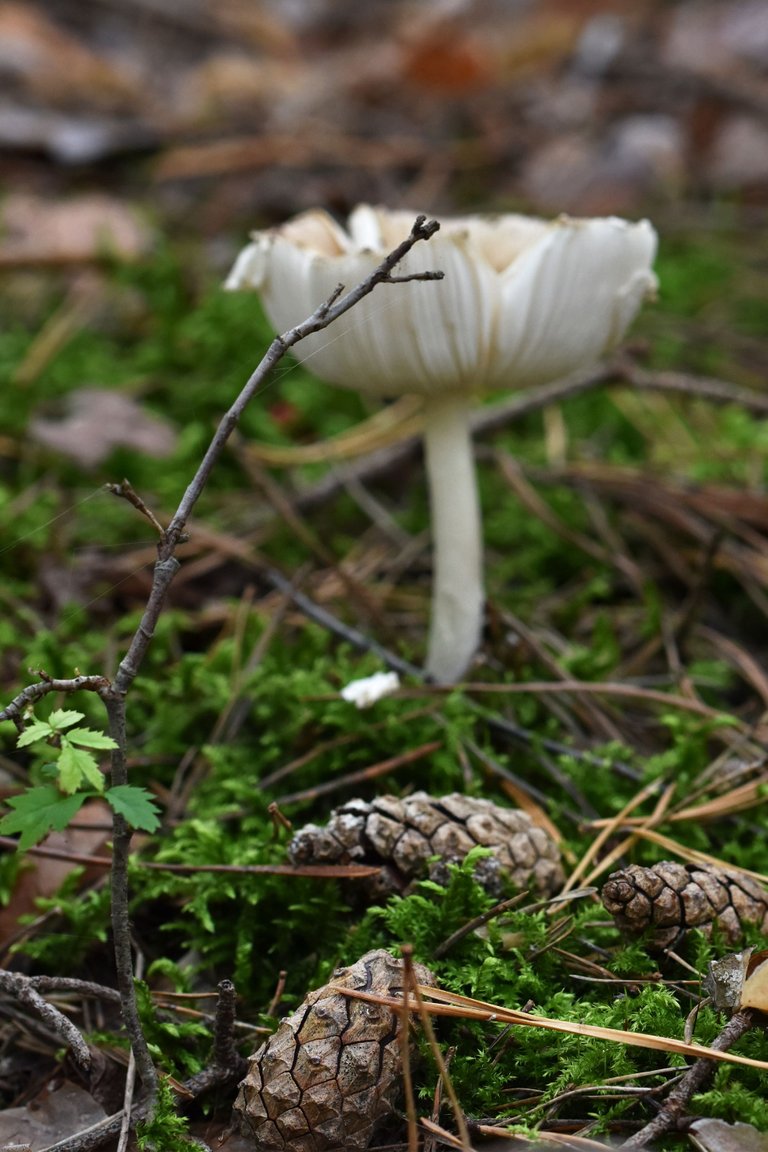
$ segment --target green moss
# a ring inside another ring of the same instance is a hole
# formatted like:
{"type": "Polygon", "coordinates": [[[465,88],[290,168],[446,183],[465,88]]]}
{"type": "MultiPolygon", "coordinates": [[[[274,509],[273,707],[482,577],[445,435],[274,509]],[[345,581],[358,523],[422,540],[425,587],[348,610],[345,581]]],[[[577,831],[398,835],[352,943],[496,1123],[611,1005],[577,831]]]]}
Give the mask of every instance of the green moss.
{"type": "Polygon", "coordinates": [[[156,1106],[152,1118],[137,1125],[137,1143],[142,1152],[150,1152],[160,1147],[166,1152],[193,1152],[201,1146],[197,1141],[188,1137],[188,1121],[178,1113],[175,1098],[169,1082],[161,1079],[158,1086],[158,1094],[156,1106]]]}

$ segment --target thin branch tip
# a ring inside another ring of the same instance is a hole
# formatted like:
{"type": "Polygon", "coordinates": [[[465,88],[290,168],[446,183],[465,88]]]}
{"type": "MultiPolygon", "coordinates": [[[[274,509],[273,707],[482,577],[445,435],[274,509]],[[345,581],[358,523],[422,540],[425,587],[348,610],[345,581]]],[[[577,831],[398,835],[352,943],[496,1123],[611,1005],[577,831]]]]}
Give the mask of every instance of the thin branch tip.
{"type": "Polygon", "coordinates": [[[436,219],[428,220],[425,214],[421,214],[417,216],[411,231],[411,236],[417,240],[426,240],[431,238],[440,228],[440,224],[436,219]]]}
{"type": "Polygon", "coordinates": [[[325,302],[319,306],[314,316],[318,320],[323,320],[334,305],[341,297],[345,290],[345,285],[339,282],[325,302]]]}
{"type": "Polygon", "coordinates": [[[431,282],[443,280],[446,274],[440,270],[417,272],[398,276],[388,275],[383,278],[383,282],[391,284],[407,283],[417,281],[426,281],[431,282]]]}
{"type": "Polygon", "coordinates": [[[122,483],[108,483],[104,485],[105,490],[116,497],[124,499],[149,521],[156,530],[163,541],[165,534],[165,530],[151,510],[141,498],[127,479],[123,479],[122,483]]]}

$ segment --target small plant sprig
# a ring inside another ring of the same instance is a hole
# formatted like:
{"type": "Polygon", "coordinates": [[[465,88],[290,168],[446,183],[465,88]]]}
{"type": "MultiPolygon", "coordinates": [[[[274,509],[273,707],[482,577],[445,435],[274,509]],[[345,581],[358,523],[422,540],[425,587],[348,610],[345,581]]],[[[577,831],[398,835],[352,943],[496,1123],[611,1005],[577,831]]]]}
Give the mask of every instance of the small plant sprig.
{"type": "Polygon", "coordinates": [[[19,848],[25,850],[40,842],[52,830],[62,831],[88,799],[100,797],[116,812],[120,813],[132,828],[148,832],[154,832],[160,825],[158,811],[150,793],[144,788],[126,784],[106,788],[106,780],[93,751],[114,749],[117,743],[107,734],[85,727],[72,727],[85,717],[80,711],[55,709],[45,721],[33,718],[17,738],[17,748],[23,748],[45,743],[53,757],[42,766],[42,773],[51,778],[51,782],[31,787],[5,801],[12,810],[0,819],[0,834],[20,833],[19,848]]]}

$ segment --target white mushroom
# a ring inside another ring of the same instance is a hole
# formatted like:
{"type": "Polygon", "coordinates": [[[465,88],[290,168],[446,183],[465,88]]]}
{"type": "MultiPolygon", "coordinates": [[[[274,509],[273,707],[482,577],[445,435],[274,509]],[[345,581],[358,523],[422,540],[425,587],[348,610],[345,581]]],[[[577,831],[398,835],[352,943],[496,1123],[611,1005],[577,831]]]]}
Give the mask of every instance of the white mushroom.
{"type": "MultiPolygon", "coordinates": [[[[451,683],[463,675],[479,643],[484,602],[481,521],[469,424],[469,412],[477,394],[492,389],[509,390],[546,383],[597,360],[617,344],[656,283],[652,268],[658,237],[649,222],[632,223],[616,218],[540,220],[516,215],[446,219],[431,243],[413,248],[397,269],[403,275],[439,268],[446,276],[439,282],[409,282],[363,300],[339,327],[309,337],[300,345],[300,358],[319,378],[380,397],[414,393],[425,398],[424,435],[433,535],[433,601],[426,671],[437,681],[451,683]]],[[[360,206],[352,212],[346,232],[323,210],[306,211],[280,227],[255,234],[234,265],[225,286],[258,289],[270,321],[282,332],[312,313],[340,282],[350,287],[362,280],[409,234],[415,213],[360,206]]]]}

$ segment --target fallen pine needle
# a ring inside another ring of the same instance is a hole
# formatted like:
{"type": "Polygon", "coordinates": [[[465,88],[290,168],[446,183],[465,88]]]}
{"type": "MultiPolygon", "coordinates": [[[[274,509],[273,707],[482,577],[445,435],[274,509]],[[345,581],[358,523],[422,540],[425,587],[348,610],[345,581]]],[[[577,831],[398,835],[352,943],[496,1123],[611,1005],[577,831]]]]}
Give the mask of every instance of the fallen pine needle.
{"type": "Polygon", "coordinates": [[[633,830],[634,836],[649,840],[672,854],[690,862],[712,866],[727,872],[739,873],[755,880],[760,883],[768,884],[768,874],[763,874],[721,860],[706,853],[684,846],[673,840],[649,828],[637,828],[633,830]]]}
{"type": "MultiPolygon", "coordinates": [[[[425,1010],[435,1015],[539,1028],[692,1057],[736,1064],[768,1071],[768,1062],[726,1052],[693,1042],[689,1043],[672,1038],[532,1015],[521,1011],[498,1006],[431,987],[418,985],[419,992],[424,1002],[425,1010]]],[[[343,995],[388,1007],[395,1012],[402,1012],[405,1001],[409,1011],[415,1012],[419,1008],[414,1000],[397,997],[385,997],[354,989],[339,987],[331,983],[328,987],[343,995]]]]}

